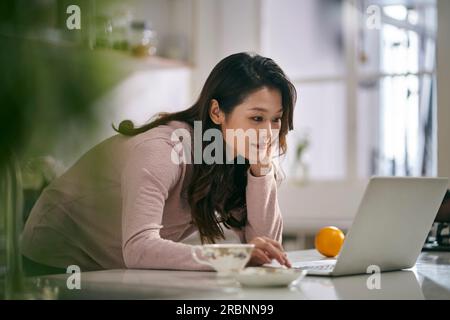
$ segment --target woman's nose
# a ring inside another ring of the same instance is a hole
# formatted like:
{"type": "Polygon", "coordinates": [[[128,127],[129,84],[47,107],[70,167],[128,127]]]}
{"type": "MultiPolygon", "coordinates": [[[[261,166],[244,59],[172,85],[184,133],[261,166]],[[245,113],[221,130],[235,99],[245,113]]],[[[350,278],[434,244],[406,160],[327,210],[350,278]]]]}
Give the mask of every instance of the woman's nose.
{"type": "Polygon", "coordinates": [[[259,134],[259,141],[264,142],[270,142],[272,138],[272,125],[270,121],[267,124],[267,121],[259,134]]]}

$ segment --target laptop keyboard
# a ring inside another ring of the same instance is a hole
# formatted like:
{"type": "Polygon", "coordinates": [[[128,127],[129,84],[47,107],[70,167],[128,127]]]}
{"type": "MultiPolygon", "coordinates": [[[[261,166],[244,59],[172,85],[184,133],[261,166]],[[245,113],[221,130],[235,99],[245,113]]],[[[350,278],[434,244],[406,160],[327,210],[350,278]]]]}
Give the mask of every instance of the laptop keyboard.
{"type": "Polygon", "coordinates": [[[330,265],[326,265],[308,266],[302,267],[302,269],[307,270],[311,270],[328,271],[332,271],[334,268],[334,264],[328,264],[330,265]]]}
{"type": "Polygon", "coordinates": [[[301,263],[296,263],[293,267],[305,270],[309,270],[330,272],[334,269],[335,265],[335,262],[305,262],[301,263]]]}

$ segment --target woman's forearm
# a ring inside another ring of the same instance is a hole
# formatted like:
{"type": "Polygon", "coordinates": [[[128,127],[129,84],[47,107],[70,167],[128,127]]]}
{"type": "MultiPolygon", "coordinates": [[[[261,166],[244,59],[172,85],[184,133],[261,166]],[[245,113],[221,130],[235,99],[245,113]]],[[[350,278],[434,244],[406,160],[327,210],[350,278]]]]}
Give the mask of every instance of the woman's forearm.
{"type": "Polygon", "coordinates": [[[277,188],[276,181],[274,177],[274,170],[272,166],[270,171],[265,175],[257,177],[253,176],[249,169],[248,174],[248,179],[246,191],[247,213],[247,225],[245,228],[245,238],[247,242],[258,236],[265,236],[275,240],[281,243],[282,237],[282,233],[283,223],[280,209],[278,204],[277,195],[277,188]]]}
{"type": "Polygon", "coordinates": [[[197,263],[193,258],[191,254],[191,245],[176,242],[160,238],[159,230],[145,232],[141,235],[136,236],[129,240],[124,245],[123,250],[124,260],[127,268],[140,269],[153,269],[188,270],[208,271],[212,270],[210,267],[197,263]]]}

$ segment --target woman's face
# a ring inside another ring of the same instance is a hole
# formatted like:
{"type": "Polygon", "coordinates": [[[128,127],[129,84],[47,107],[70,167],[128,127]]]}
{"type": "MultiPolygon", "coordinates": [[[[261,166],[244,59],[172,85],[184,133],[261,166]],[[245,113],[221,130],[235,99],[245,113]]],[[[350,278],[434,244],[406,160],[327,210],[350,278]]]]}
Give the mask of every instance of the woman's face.
{"type": "MultiPolygon", "coordinates": [[[[231,114],[221,116],[220,121],[222,133],[225,139],[229,151],[233,151],[233,157],[239,155],[251,161],[256,161],[256,154],[265,155],[270,144],[272,144],[272,151],[277,142],[279,131],[281,127],[281,120],[283,112],[282,103],[282,98],[280,90],[264,87],[251,94],[240,104],[235,107],[231,114]]],[[[214,108],[214,102],[212,108],[214,108]]]]}

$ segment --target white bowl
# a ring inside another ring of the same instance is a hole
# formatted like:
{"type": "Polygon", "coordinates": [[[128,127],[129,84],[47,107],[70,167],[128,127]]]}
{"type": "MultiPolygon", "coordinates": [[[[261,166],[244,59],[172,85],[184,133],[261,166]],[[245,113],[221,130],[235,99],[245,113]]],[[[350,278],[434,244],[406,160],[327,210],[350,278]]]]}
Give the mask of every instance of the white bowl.
{"type": "Polygon", "coordinates": [[[254,248],[255,244],[208,244],[204,245],[191,246],[192,256],[197,262],[211,267],[217,271],[219,276],[227,276],[233,273],[238,272],[243,269],[251,257],[251,254],[254,248]]]}
{"type": "Polygon", "coordinates": [[[235,279],[239,282],[244,286],[261,287],[265,287],[286,286],[290,285],[294,281],[299,281],[306,276],[307,271],[298,269],[279,268],[265,267],[249,267],[242,270],[234,275],[235,279]]]}

